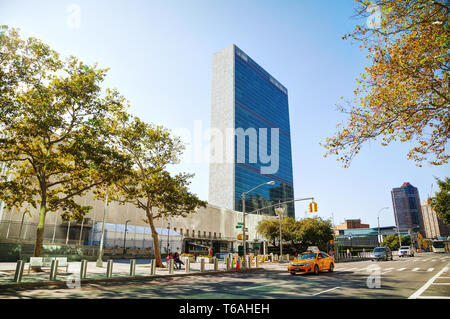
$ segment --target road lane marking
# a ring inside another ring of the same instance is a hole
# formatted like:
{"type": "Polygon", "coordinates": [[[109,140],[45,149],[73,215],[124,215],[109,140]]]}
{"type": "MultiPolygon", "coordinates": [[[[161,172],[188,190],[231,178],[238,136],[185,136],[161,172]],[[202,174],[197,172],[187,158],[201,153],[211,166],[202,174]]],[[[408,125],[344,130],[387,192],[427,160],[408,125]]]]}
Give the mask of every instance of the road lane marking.
{"type": "Polygon", "coordinates": [[[430,268],[426,271],[428,272],[432,272],[434,269],[435,268],[430,268]]]}
{"type": "Polygon", "coordinates": [[[268,286],[277,285],[279,284],[277,283],[272,283],[270,284],[263,285],[252,287],[242,288],[242,290],[246,290],[255,289],[268,286]]]}
{"type": "Polygon", "coordinates": [[[450,299],[450,297],[446,296],[419,296],[421,297],[417,297],[417,299],[450,299]]]}
{"type": "Polygon", "coordinates": [[[419,297],[422,293],[426,291],[429,287],[441,274],[445,272],[449,269],[448,265],[450,265],[450,263],[446,265],[448,266],[443,267],[441,271],[440,271],[436,274],[427,282],[419,289],[407,299],[415,299],[419,297]]]}
{"type": "Polygon", "coordinates": [[[341,287],[335,287],[330,289],[311,295],[314,296],[324,293],[334,290],[339,288],[341,287]]]}
{"type": "Polygon", "coordinates": [[[417,271],[421,269],[419,268],[416,268],[412,269],[412,271],[417,271]]]}
{"type": "Polygon", "coordinates": [[[450,283],[431,283],[434,285],[450,285],[450,283]]]}
{"type": "Polygon", "coordinates": [[[406,269],[407,268],[401,268],[396,270],[401,271],[402,271],[406,269]]]}

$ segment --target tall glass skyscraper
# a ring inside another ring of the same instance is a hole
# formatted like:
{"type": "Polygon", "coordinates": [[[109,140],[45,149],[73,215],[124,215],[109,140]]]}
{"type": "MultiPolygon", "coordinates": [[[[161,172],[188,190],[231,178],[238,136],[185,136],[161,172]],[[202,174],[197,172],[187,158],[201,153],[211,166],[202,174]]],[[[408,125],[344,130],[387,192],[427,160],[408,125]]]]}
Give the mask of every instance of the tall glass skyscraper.
{"type": "Polygon", "coordinates": [[[410,231],[416,233],[425,231],[422,217],[421,207],[418,189],[409,183],[405,182],[398,188],[393,188],[391,192],[394,211],[396,224],[400,232],[408,232],[410,231]]]}
{"type": "MultiPolygon", "coordinates": [[[[274,180],[276,185],[265,185],[248,194],[246,201],[246,212],[251,212],[287,200],[293,199],[293,176],[288,99],[287,89],[246,54],[236,46],[232,45],[216,53],[213,57],[210,170],[209,203],[222,207],[242,211],[241,194],[259,185],[274,180]]],[[[287,204],[287,216],[295,217],[294,204],[287,204]]],[[[273,209],[261,210],[262,214],[275,214],[273,209]]]]}

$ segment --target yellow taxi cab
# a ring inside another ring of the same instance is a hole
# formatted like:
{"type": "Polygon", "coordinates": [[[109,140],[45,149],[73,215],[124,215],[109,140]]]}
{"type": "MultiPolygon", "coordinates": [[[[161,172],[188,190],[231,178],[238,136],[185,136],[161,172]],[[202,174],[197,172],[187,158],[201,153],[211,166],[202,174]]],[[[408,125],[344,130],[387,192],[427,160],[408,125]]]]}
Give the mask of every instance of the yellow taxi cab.
{"type": "Polygon", "coordinates": [[[288,268],[288,272],[294,275],[297,273],[313,273],[316,275],[318,275],[320,271],[328,270],[329,272],[333,272],[335,262],[333,257],[323,252],[317,251],[308,251],[299,255],[293,260],[289,264],[288,268]]]}

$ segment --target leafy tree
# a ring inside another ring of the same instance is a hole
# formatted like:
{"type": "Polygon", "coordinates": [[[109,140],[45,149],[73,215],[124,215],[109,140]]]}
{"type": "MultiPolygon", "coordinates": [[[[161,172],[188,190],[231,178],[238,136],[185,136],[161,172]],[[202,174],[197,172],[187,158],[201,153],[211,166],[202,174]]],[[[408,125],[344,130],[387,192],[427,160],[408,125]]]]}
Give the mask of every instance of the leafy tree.
{"type": "Polygon", "coordinates": [[[324,220],[318,216],[313,218],[306,218],[298,221],[300,229],[299,233],[300,249],[301,251],[305,251],[308,246],[318,246],[319,249],[326,251],[327,249],[327,244],[333,237],[332,225],[330,220],[324,220]]]}
{"type": "Polygon", "coordinates": [[[100,83],[104,80],[107,70],[93,67],[87,71],[84,65],[73,56],[62,62],[57,52],[37,39],[31,38],[21,40],[17,31],[3,26],[4,33],[0,39],[0,128],[2,132],[0,139],[0,163],[7,163],[9,179],[4,176],[0,179],[0,199],[10,207],[22,207],[26,203],[39,210],[39,215],[34,256],[41,256],[46,213],[62,210],[62,219],[67,220],[74,218],[80,220],[91,207],[78,205],[75,199],[90,190],[121,175],[127,166],[127,159],[110,147],[109,126],[124,108],[124,101],[116,91],[108,91],[102,97],[100,83]]]}
{"type": "Polygon", "coordinates": [[[440,190],[439,192],[435,193],[435,197],[431,198],[431,206],[438,216],[441,219],[448,225],[450,225],[450,178],[446,177],[444,181],[437,178],[436,179],[439,186],[440,190]]]}
{"type": "MultiPolygon", "coordinates": [[[[130,203],[143,210],[146,215],[145,221],[149,223],[152,233],[154,252],[157,267],[164,267],[161,260],[161,253],[159,247],[158,233],[156,231],[155,220],[175,216],[186,216],[201,207],[205,207],[207,203],[199,199],[196,195],[189,192],[188,188],[192,174],[181,173],[173,176],[166,170],[167,165],[177,163],[183,147],[178,138],[172,137],[169,131],[163,127],[147,124],[136,117],[124,116],[115,128],[113,134],[117,147],[131,159],[133,168],[111,185],[108,190],[111,195],[112,199],[122,204],[130,203]]],[[[96,192],[97,198],[104,198],[104,192],[96,192]]]]}
{"type": "MultiPolygon", "coordinates": [[[[398,250],[400,246],[399,239],[398,235],[394,234],[396,235],[391,235],[385,236],[381,245],[387,247],[388,247],[392,250],[398,250]]],[[[410,246],[411,244],[411,240],[409,236],[403,236],[402,234],[401,239],[402,246],[410,246]]]]}
{"type": "Polygon", "coordinates": [[[351,39],[361,44],[361,48],[367,49],[369,59],[372,63],[357,81],[358,86],[355,91],[355,99],[346,107],[340,105],[339,109],[350,116],[346,125],[338,124],[338,131],[335,136],[326,139],[324,146],[327,150],[325,156],[333,154],[347,167],[365,142],[381,138],[383,147],[398,139],[402,142],[416,142],[408,154],[408,159],[414,160],[418,166],[427,159],[431,165],[447,164],[449,156],[446,150],[446,144],[450,135],[449,54],[449,2],[445,0],[378,0],[374,1],[356,0],[358,4],[357,16],[365,19],[369,25],[357,25],[353,33],[345,35],[343,39],[351,39]],[[380,13],[380,21],[372,19],[380,13]]]}
{"type": "Polygon", "coordinates": [[[268,241],[272,242],[273,246],[276,246],[276,241],[278,237],[279,240],[279,222],[278,218],[271,218],[269,219],[265,219],[260,221],[257,226],[257,232],[267,239],[268,241]]]}
{"type": "MultiPolygon", "coordinates": [[[[297,221],[293,218],[284,218],[282,221],[282,232],[283,242],[288,241],[292,246],[296,246],[301,251],[306,250],[308,246],[318,246],[321,250],[326,250],[328,241],[333,239],[332,226],[330,221],[316,217],[314,218],[307,218],[297,221]]],[[[260,221],[257,227],[257,231],[276,246],[279,242],[279,218],[273,218],[260,221]]]]}

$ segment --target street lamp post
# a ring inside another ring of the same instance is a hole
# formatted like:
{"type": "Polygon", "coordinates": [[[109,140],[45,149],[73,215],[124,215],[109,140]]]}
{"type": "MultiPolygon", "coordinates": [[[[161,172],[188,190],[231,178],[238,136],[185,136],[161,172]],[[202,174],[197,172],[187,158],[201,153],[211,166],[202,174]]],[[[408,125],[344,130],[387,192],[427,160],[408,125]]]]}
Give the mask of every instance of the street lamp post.
{"type": "Polygon", "coordinates": [[[130,222],[130,220],[126,220],[125,226],[124,241],[124,246],[123,244],[124,248],[124,254],[126,254],[126,242],[127,226],[128,222],[130,222]]]}
{"type": "Polygon", "coordinates": [[[106,196],[104,209],[104,213],[102,226],[102,230],[100,243],[99,252],[98,258],[96,264],[97,267],[102,267],[103,265],[102,257],[103,255],[104,233],[105,235],[105,225],[107,212],[108,202],[108,188],[106,191],[106,196]]]}
{"type": "Polygon", "coordinates": [[[394,214],[396,221],[397,229],[397,233],[398,233],[400,248],[401,246],[401,241],[400,230],[400,226],[398,221],[398,217],[396,212],[396,208],[395,201],[393,201],[394,209],[394,214]]]}
{"type": "Polygon", "coordinates": [[[249,193],[264,185],[274,185],[275,183],[274,181],[271,181],[261,184],[246,192],[242,193],[242,198],[241,196],[242,201],[243,223],[243,239],[242,237],[243,243],[243,251],[244,257],[246,254],[246,246],[245,229],[246,225],[245,224],[245,217],[246,213],[245,206],[245,195],[249,193]]]}
{"type": "Polygon", "coordinates": [[[169,253],[170,243],[170,223],[168,223],[168,233],[167,248],[167,253],[169,253]]]}
{"type": "Polygon", "coordinates": [[[382,208],[378,211],[377,219],[378,221],[378,246],[382,245],[381,244],[380,237],[381,234],[380,233],[380,226],[379,217],[382,210],[390,208],[388,207],[384,207],[382,208]]]}
{"type": "Polygon", "coordinates": [[[280,242],[280,256],[282,259],[282,217],[284,212],[284,208],[280,207],[279,207],[275,209],[277,215],[279,215],[279,224],[280,242]]]}

